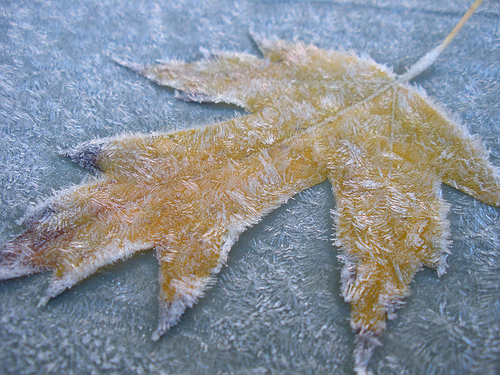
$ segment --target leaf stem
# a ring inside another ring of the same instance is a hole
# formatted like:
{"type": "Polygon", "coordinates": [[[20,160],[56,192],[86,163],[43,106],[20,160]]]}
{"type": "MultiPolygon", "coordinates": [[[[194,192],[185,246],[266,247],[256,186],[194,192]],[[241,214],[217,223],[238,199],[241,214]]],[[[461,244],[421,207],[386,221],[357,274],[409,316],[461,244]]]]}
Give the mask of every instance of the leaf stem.
{"type": "Polygon", "coordinates": [[[482,2],[484,0],[476,0],[473,4],[445,39],[440,44],[425,55],[412,66],[405,74],[401,75],[398,79],[399,82],[406,82],[414,78],[424,71],[434,63],[442,51],[447,47],[470,17],[472,15],[482,2]]]}

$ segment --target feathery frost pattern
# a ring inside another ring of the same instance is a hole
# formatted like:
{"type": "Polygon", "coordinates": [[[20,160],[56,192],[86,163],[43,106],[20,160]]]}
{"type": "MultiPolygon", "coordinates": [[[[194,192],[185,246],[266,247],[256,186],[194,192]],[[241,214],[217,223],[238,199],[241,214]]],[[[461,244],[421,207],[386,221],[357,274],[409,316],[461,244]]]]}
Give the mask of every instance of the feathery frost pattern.
{"type": "Polygon", "coordinates": [[[87,142],[66,152],[66,156],[98,176],[90,182],[58,193],[50,200],[29,210],[23,220],[27,231],[0,248],[0,278],[5,279],[51,270],[53,275],[41,305],[109,263],[129,257],[136,252],[154,248],[159,262],[159,323],[152,339],[157,340],[177,322],[185,310],[197,302],[223,265],[233,244],[244,230],[296,194],[327,179],[331,181],[337,207],[334,217],[336,226],[336,244],[341,247],[342,275],[342,294],[351,307],[351,325],[356,334],[355,362],[358,373],[364,373],[387,319],[391,319],[409,291],[409,285],[416,272],[424,266],[435,268],[441,274],[445,273],[448,238],[448,204],[442,199],[440,184],[444,182],[490,205],[500,206],[500,179],[483,146],[420,91],[387,69],[371,60],[347,53],[323,50],[310,45],[254,37],[262,53],[262,58],[250,54],[218,53],[192,64],[174,61],[152,66],[125,65],[157,83],[179,89],[179,97],[188,101],[233,103],[248,110],[248,115],[202,128],[155,135],[132,135],[87,142]]]}

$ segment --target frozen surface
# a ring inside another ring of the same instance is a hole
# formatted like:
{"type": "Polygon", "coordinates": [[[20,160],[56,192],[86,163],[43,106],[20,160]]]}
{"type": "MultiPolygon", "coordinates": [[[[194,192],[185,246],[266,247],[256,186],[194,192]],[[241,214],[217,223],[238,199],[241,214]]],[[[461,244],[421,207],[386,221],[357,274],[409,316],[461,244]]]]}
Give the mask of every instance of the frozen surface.
{"type": "MultiPolygon", "coordinates": [[[[56,155],[56,151],[91,139],[121,133],[179,129],[242,114],[236,107],[177,102],[172,91],[157,86],[112,62],[110,55],[141,64],[174,57],[190,60],[201,57],[200,48],[258,52],[248,36],[248,29],[290,40],[302,40],[326,48],[342,48],[368,54],[400,73],[443,39],[471,3],[467,1],[259,1],[84,1],[3,1],[0,5],[0,192],[0,242],[21,231],[16,222],[31,201],[83,179],[87,173],[56,155]]],[[[340,296],[340,269],[332,243],[331,188],[326,182],[297,196],[240,237],[217,283],[200,303],[184,315],[181,322],[156,344],[149,339],[157,320],[156,259],[151,251],[107,268],[39,309],[35,307],[48,280],[45,274],[0,283],[0,373],[25,374],[54,373],[156,374],[187,373],[295,374],[320,373],[352,374],[353,339],[348,323],[349,307],[340,296]]],[[[446,186],[443,195],[451,203],[452,243],[448,271],[440,280],[432,270],[420,271],[412,285],[412,294],[382,336],[383,347],[376,349],[369,368],[376,374],[469,373],[494,374],[500,372],[500,212],[446,186]]],[[[500,167],[500,7],[498,2],[486,1],[436,63],[415,81],[459,118],[491,148],[491,160],[500,167]]]]}

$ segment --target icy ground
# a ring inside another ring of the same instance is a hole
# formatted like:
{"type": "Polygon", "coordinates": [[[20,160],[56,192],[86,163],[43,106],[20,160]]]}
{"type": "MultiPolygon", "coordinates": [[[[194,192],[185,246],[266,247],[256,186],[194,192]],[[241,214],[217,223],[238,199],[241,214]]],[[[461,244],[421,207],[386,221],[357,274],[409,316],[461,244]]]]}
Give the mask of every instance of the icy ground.
{"type": "MultiPolygon", "coordinates": [[[[95,138],[123,133],[179,129],[243,114],[236,107],[185,103],[175,100],[172,91],[155,85],[112,62],[110,55],[144,64],[167,58],[195,59],[201,57],[200,47],[258,53],[248,35],[248,29],[290,40],[302,40],[326,48],[344,48],[367,54],[401,73],[445,36],[473,1],[455,0],[391,0],[281,1],[205,0],[201,1],[35,0],[2,0],[0,10],[0,243],[22,230],[15,222],[31,202],[50,195],[52,190],[80,182],[87,173],[56,155],[56,150],[95,138]]],[[[184,315],[181,322],[156,344],[149,339],[157,320],[156,259],[151,251],[103,270],[40,309],[36,307],[49,275],[45,274],[0,283],[0,374],[300,374],[352,374],[353,335],[348,324],[349,307],[339,295],[339,266],[332,243],[331,192],[326,182],[297,196],[242,236],[231,252],[228,264],[205,299],[184,315]]],[[[440,280],[432,270],[420,271],[412,285],[412,293],[394,321],[389,324],[369,365],[374,374],[500,374],[500,212],[446,186],[444,196],[451,203],[452,243],[448,271],[440,280]]],[[[500,167],[500,2],[487,0],[433,67],[416,80],[436,100],[456,114],[491,150],[493,162],[500,167]]]]}

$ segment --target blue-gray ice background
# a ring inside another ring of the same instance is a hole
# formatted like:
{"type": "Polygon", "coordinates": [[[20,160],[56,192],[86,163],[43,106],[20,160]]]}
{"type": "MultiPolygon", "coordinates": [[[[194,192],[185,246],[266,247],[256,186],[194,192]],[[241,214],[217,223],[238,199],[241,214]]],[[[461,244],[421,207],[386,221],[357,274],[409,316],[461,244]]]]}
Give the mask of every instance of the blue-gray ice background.
{"type": "MultiPolygon", "coordinates": [[[[444,38],[473,0],[339,0],[335,1],[155,0],[130,1],[120,0],[0,0],[0,244],[23,229],[15,223],[29,205],[59,189],[82,181],[89,174],[56,155],[56,151],[94,138],[130,132],[166,131],[204,124],[242,114],[236,107],[177,102],[172,91],[158,86],[112,62],[110,55],[141,64],[168,58],[200,59],[199,47],[258,53],[248,34],[249,29],[290,40],[302,40],[326,48],[342,48],[369,55],[400,73],[444,38]]],[[[0,283],[0,374],[352,374],[353,335],[348,324],[349,307],[339,295],[340,268],[332,242],[332,222],[329,211],[335,206],[328,182],[300,194],[240,237],[214,288],[157,344],[149,340],[157,319],[156,261],[152,250],[107,268],[40,308],[36,306],[50,274],[44,274],[0,283]]],[[[369,368],[376,374],[492,374],[500,372],[500,212],[446,186],[443,195],[451,203],[452,243],[448,271],[440,280],[432,269],[420,271],[412,285],[412,293],[394,321],[388,326],[369,368]]],[[[493,162],[500,167],[500,2],[487,0],[433,67],[415,80],[437,101],[450,110],[487,143],[493,162]]]]}

